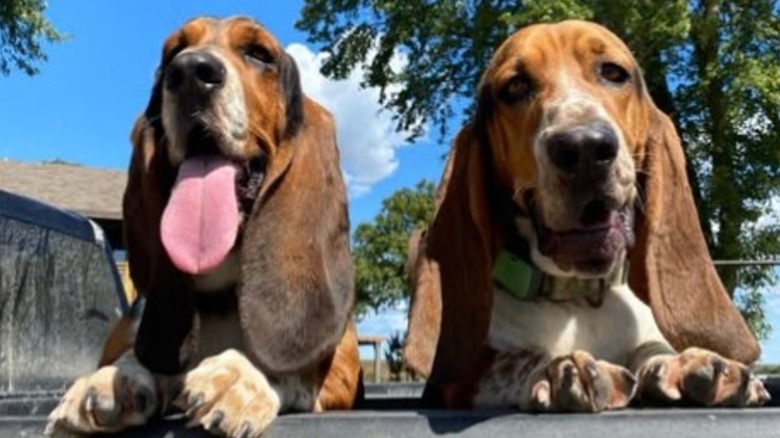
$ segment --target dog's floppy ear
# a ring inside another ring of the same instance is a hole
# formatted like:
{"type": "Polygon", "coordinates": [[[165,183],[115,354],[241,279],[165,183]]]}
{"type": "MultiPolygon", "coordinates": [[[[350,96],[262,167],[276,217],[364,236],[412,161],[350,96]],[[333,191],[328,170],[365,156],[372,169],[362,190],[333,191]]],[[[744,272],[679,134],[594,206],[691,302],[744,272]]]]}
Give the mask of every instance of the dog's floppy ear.
{"type": "Polygon", "coordinates": [[[248,351],[265,370],[277,373],[295,372],[315,365],[332,353],[342,337],[351,312],[353,300],[353,272],[349,250],[349,228],[346,193],[340,170],[333,120],[325,110],[311,100],[302,97],[300,127],[280,145],[270,160],[267,176],[247,223],[243,238],[239,301],[240,318],[248,351]]]}
{"type": "Polygon", "coordinates": [[[279,66],[280,85],[286,99],[286,105],[284,135],[285,139],[295,135],[301,127],[304,120],[304,101],[305,97],[302,90],[298,68],[292,56],[284,51],[280,59],[279,66]]]}
{"type": "Polygon", "coordinates": [[[135,352],[140,361],[152,371],[167,374],[179,372],[182,368],[180,349],[192,326],[194,311],[194,301],[184,277],[172,264],[162,245],[160,237],[160,220],[175,177],[175,172],[168,164],[160,119],[161,92],[159,82],[155,86],[148,106],[144,114],[137,119],[131,135],[133,148],[127,184],[123,201],[124,232],[131,275],[135,286],[146,300],[144,311],[135,344],[135,352]]]}
{"type": "Polygon", "coordinates": [[[412,301],[405,357],[409,365],[417,371],[430,377],[429,382],[446,383],[464,376],[476,362],[488,332],[492,301],[491,269],[497,244],[497,233],[500,229],[489,204],[489,150],[477,140],[474,125],[467,125],[457,136],[443,176],[438,195],[436,212],[429,229],[412,240],[410,267],[412,301]]]}
{"type": "Polygon", "coordinates": [[[651,113],[651,135],[644,154],[640,181],[643,185],[643,206],[637,216],[636,245],[631,255],[630,285],[639,297],[649,302],[656,320],[667,339],[679,350],[692,346],[707,348],[733,359],[748,363],[755,361],[760,352],[757,342],[739,313],[732,304],[716,272],[703,235],[685,169],[685,158],[678,136],[670,119],[658,109],[651,113]]]}

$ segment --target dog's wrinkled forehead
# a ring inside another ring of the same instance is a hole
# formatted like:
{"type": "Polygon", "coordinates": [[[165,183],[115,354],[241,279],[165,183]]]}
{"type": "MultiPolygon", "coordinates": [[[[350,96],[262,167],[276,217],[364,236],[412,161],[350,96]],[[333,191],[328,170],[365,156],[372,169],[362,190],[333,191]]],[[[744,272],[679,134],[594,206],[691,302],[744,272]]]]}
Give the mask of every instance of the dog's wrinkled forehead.
{"type": "Polygon", "coordinates": [[[639,69],[630,51],[620,39],[606,29],[591,23],[565,22],[554,25],[538,25],[521,30],[511,37],[501,46],[492,60],[482,80],[482,92],[488,94],[491,99],[487,106],[500,117],[510,117],[521,124],[513,123],[517,128],[522,128],[525,134],[535,132],[544,117],[568,116],[581,119],[588,116],[581,114],[564,115],[555,109],[560,102],[589,100],[598,104],[615,117],[619,117],[621,104],[625,105],[627,100],[641,96],[644,91],[639,69]],[[617,82],[624,78],[627,85],[617,82]]]}
{"type": "Polygon", "coordinates": [[[249,49],[257,47],[267,51],[273,56],[277,55],[283,50],[274,37],[263,27],[253,19],[246,17],[237,17],[222,19],[207,17],[198,17],[186,23],[167,38],[163,47],[162,65],[164,66],[168,63],[178,54],[187,49],[203,46],[210,46],[221,49],[227,54],[239,54],[249,49]]]}
{"type": "Polygon", "coordinates": [[[637,70],[636,62],[627,46],[615,35],[607,29],[595,24],[576,21],[570,21],[551,25],[537,25],[522,29],[506,40],[495,54],[486,72],[484,80],[500,85],[519,73],[527,74],[542,95],[550,91],[548,88],[558,82],[562,73],[567,76],[578,77],[586,81],[596,79],[598,63],[607,60],[630,70],[637,70]]]}

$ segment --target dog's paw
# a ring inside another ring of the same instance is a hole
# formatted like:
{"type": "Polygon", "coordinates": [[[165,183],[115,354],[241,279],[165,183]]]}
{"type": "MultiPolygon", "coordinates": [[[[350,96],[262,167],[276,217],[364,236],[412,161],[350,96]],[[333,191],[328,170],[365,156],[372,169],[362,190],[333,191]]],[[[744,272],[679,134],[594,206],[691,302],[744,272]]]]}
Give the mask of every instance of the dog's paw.
{"type": "Polygon", "coordinates": [[[184,377],[182,391],[174,403],[185,412],[191,426],[201,425],[207,431],[225,436],[246,438],[260,436],[266,429],[277,415],[280,409],[280,397],[273,389],[264,375],[242,354],[234,350],[229,350],[204,360],[184,377]]]}
{"type": "Polygon", "coordinates": [[[639,386],[639,397],[643,402],[654,404],[679,402],[704,406],[718,406],[739,407],[763,405],[770,399],[770,395],[760,380],[753,376],[746,365],[727,359],[711,351],[698,348],[690,348],[677,355],[663,355],[652,357],[638,370],[639,386]]]}
{"type": "Polygon", "coordinates": [[[153,378],[150,373],[132,358],[113,365],[102,367],[92,374],[78,379],[66,392],[55,409],[50,413],[45,431],[46,435],[63,437],[100,432],[114,432],[133,426],[144,424],[157,410],[158,401],[153,378]]]}
{"type": "Polygon", "coordinates": [[[633,374],[625,368],[605,361],[597,361],[588,352],[576,351],[572,354],[555,358],[533,375],[528,391],[520,405],[522,409],[538,412],[600,412],[606,410],[619,409],[628,405],[634,395],[636,387],[636,380],[633,374]]]}

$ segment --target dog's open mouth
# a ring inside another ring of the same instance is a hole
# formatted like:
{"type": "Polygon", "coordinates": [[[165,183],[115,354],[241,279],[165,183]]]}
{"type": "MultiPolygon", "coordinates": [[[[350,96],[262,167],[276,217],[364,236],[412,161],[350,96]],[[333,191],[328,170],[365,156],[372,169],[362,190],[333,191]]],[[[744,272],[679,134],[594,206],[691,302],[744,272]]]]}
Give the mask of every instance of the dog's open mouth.
{"type": "Polygon", "coordinates": [[[539,231],[539,249],[541,253],[553,259],[559,267],[565,270],[570,270],[589,275],[600,275],[607,274],[614,266],[615,262],[628,249],[634,244],[633,220],[633,208],[627,205],[618,210],[610,209],[601,201],[595,200],[586,204],[579,221],[581,225],[573,229],[562,231],[556,231],[548,229],[542,226],[539,231]]]}
{"type": "Polygon", "coordinates": [[[242,220],[241,215],[249,212],[259,191],[265,168],[265,160],[259,157],[242,164],[219,154],[219,149],[211,136],[202,131],[199,135],[191,135],[190,152],[185,160],[179,167],[176,179],[162,217],[160,233],[163,245],[175,266],[184,272],[195,275],[205,273],[219,266],[227,257],[236,242],[242,220]]]}

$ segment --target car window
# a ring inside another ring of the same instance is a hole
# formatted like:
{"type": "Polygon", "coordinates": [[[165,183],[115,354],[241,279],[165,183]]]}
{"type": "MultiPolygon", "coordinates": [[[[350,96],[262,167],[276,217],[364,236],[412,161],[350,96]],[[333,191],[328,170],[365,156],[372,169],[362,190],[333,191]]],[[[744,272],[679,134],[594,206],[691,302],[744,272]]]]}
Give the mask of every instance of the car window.
{"type": "Polygon", "coordinates": [[[96,368],[104,339],[123,308],[121,284],[108,247],[101,237],[100,229],[85,218],[49,207],[31,200],[0,191],[0,394],[60,389],[76,377],[96,368]]]}

